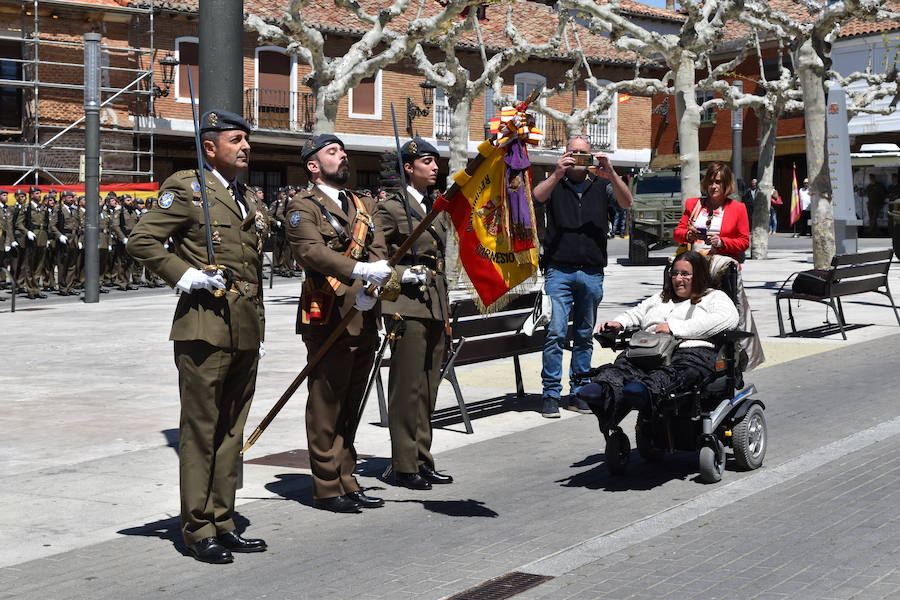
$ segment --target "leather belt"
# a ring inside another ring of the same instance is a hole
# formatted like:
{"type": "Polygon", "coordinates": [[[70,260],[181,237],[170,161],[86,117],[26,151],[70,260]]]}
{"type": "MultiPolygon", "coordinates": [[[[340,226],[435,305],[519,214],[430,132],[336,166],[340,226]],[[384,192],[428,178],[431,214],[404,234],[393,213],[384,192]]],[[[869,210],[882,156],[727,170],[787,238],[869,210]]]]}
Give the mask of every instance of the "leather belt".
{"type": "Polygon", "coordinates": [[[415,257],[405,256],[399,260],[398,264],[408,266],[423,265],[439,273],[444,273],[445,266],[445,262],[443,258],[438,258],[426,255],[418,255],[415,257]]]}
{"type": "Polygon", "coordinates": [[[245,296],[254,297],[258,295],[259,288],[259,284],[255,283],[236,280],[232,282],[232,290],[236,291],[245,296]]]}

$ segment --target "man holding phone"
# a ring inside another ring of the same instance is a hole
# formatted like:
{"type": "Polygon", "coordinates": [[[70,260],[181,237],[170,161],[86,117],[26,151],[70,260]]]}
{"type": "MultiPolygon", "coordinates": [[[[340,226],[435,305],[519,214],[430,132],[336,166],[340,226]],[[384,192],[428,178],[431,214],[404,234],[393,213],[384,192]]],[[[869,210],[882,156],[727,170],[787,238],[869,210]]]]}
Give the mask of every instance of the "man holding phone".
{"type": "Polygon", "coordinates": [[[543,398],[542,415],[546,418],[558,418],[562,386],[562,351],[567,338],[569,313],[573,313],[574,336],[570,372],[571,401],[563,404],[564,408],[587,414],[592,412],[585,402],[577,398],[576,376],[591,369],[592,335],[597,307],[603,296],[604,269],[607,263],[608,209],[613,203],[624,210],[632,206],[632,196],[625,182],[615,171],[608,156],[602,153],[591,153],[589,138],[577,134],[568,140],[565,153],[559,158],[553,172],[533,189],[534,200],[546,205],[547,224],[544,240],[545,292],[551,300],[551,317],[543,350],[543,398]],[[596,159],[596,175],[589,173],[588,167],[596,159]]]}

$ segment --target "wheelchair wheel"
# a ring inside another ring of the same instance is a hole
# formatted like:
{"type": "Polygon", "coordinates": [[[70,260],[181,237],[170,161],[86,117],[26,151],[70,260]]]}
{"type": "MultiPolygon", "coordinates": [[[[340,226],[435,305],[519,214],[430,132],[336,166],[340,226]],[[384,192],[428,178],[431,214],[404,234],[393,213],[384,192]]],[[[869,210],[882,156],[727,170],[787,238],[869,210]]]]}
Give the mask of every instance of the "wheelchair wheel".
{"type": "Polygon", "coordinates": [[[636,439],[636,446],[639,454],[646,462],[653,463],[657,463],[662,461],[664,456],[664,451],[653,446],[653,440],[649,430],[649,426],[646,426],[636,427],[635,435],[636,439]]]}
{"type": "Polygon", "coordinates": [[[740,422],[733,427],[733,435],[732,439],[735,461],[739,468],[746,470],[753,470],[761,467],[767,448],[767,425],[762,407],[755,403],[740,422]]]}
{"type": "Polygon", "coordinates": [[[699,449],[699,475],[701,480],[705,483],[715,483],[720,481],[725,468],[725,452],[724,447],[719,440],[715,440],[715,446],[709,445],[705,445],[699,449]]]}
{"type": "Polygon", "coordinates": [[[608,470],[611,474],[618,475],[624,473],[626,467],[628,463],[631,449],[628,437],[621,429],[616,429],[610,433],[607,442],[605,452],[605,462],[608,470]]]}

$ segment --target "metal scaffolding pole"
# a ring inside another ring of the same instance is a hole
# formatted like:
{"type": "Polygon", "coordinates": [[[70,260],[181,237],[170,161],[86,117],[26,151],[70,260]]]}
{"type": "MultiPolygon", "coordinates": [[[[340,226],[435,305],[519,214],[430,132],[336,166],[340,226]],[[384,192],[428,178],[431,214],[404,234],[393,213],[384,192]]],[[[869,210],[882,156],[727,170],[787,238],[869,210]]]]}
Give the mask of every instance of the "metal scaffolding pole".
{"type": "Polygon", "coordinates": [[[85,122],[85,197],[86,203],[84,251],[85,255],[85,278],[84,301],[88,303],[99,303],[100,280],[99,265],[99,214],[100,152],[100,47],[101,35],[97,33],[85,33],[84,38],[85,43],[84,62],[84,100],[85,122]]]}

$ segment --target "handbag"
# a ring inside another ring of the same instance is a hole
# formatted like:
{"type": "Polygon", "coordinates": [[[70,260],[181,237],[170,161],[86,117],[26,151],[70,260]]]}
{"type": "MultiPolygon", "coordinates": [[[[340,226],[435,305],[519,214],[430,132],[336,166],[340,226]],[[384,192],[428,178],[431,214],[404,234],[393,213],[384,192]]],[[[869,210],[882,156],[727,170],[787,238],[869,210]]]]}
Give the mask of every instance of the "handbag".
{"type": "Polygon", "coordinates": [[[648,370],[671,364],[673,353],[681,343],[671,334],[638,331],[629,340],[625,355],[627,359],[639,368],[648,370]]]}
{"type": "MultiPolygon", "coordinates": [[[[688,224],[689,225],[693,224],[694,221],[702,208],[702,202],[699,197],[691,212],[689,217],[688,224]]],[[[686,242],[679,245],[676,249],[674,256],[678,256],[683,253],[691,249],[691,244],[686,242]]]]}
{"type": "Polygon", "coordinates": [[[829,283],[831,283],[829,279],[830,270],[813,269],[798,273],[792,284],[792,292],[799,294],[803,294],[820,297],[826,297],[829,295],[828,291],[829,283]]]}

